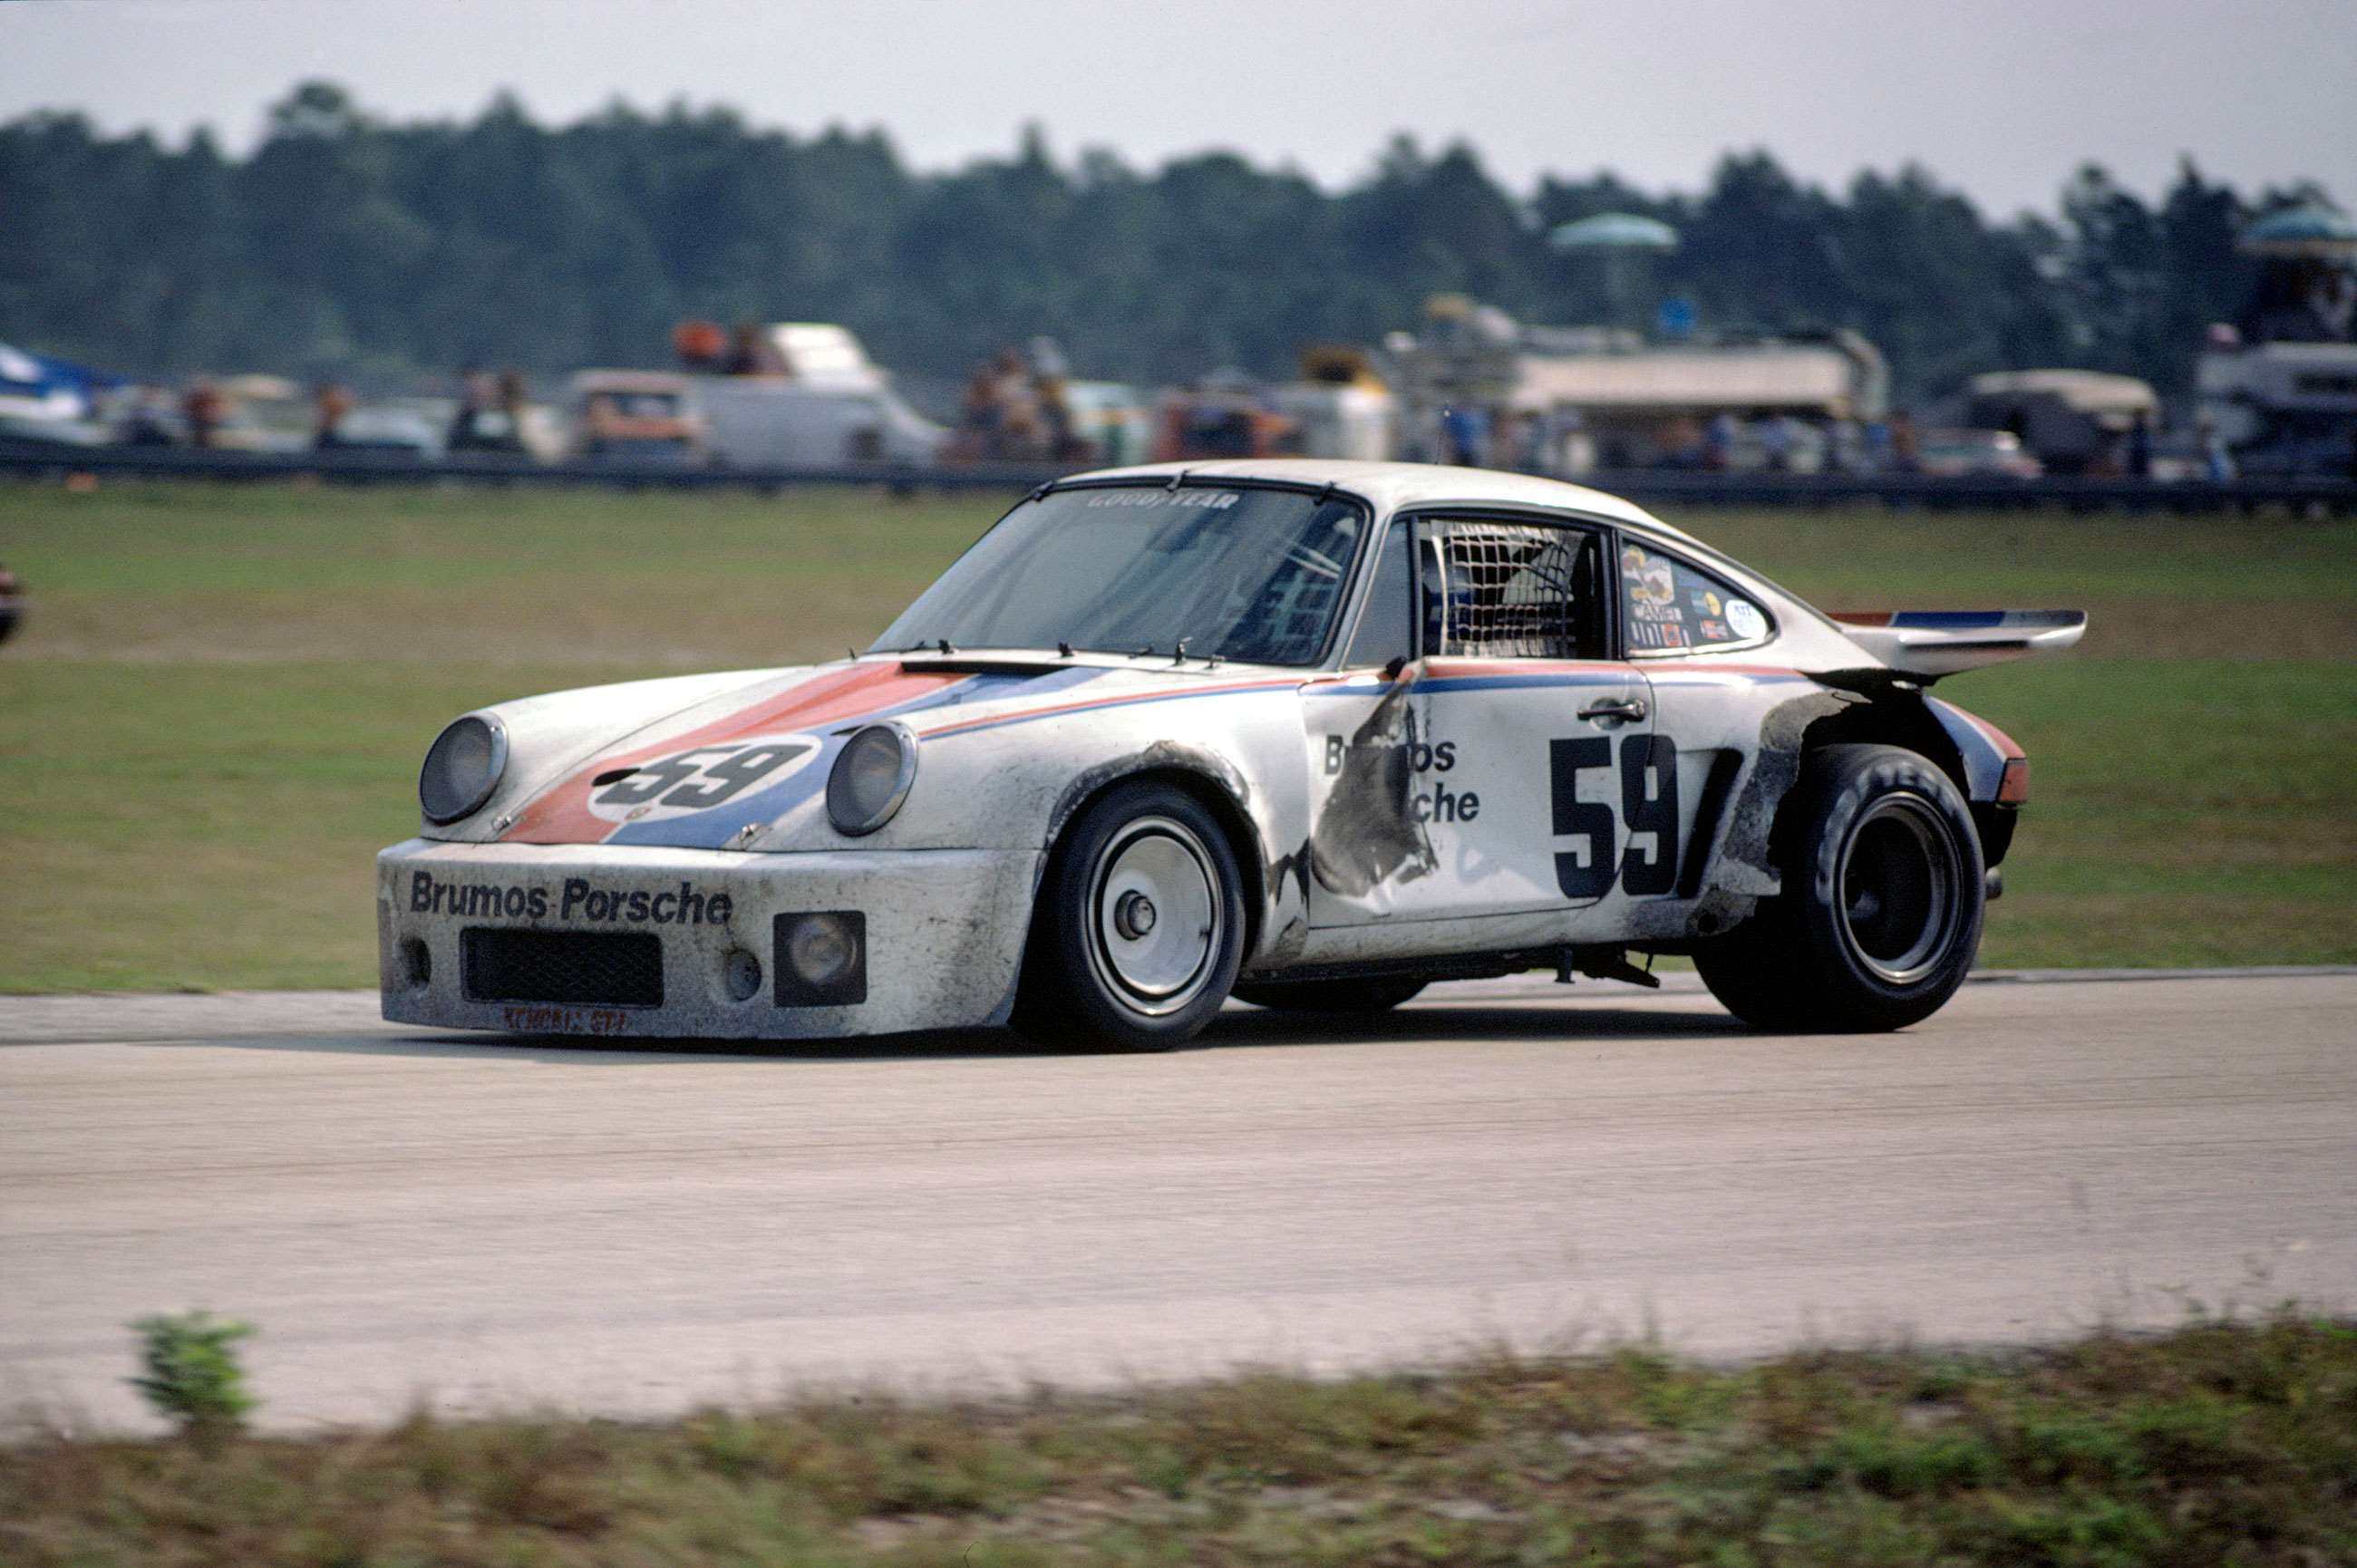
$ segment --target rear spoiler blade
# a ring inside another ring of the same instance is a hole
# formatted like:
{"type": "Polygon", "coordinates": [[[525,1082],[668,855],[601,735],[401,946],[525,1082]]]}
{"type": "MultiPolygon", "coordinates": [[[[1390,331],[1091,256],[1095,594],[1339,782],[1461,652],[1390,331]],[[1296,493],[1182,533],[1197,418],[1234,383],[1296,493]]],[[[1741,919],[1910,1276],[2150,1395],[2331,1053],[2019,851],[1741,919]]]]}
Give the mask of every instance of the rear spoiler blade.
{"type": "Polygon", "coordinates": [[[2082,610],[1992,610],[1865,612],[1835,614],[1829,618],[1854,641],[1895,671],[1926,681],[2037,653],[2061,652],[2078,643],[2084,632],[2087,618],[2082,610]]]}

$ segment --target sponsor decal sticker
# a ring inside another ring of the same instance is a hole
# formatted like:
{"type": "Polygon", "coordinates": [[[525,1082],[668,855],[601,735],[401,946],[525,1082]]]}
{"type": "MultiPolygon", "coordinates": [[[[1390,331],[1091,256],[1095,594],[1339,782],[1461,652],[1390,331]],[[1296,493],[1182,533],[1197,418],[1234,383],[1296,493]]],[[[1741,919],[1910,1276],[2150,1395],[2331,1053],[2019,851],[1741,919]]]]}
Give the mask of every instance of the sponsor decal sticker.
{"type": "Polygon", "coordinates": [[[1632,544],[1623,547],[1622,565],[1629,600],[1633,605],[1655,605],[1672,607],[1674,616],[1675,591],[1671,563],[1665,559],[1652,557],[1641,547],[1632,544]]]}
{"type": "Polygon", "coordinates": [[[1726,603],[1726,618],[1729,627],[1739,639],[1748,639],[1765,636],[1768,628],[1763,613],[1748,600],[1734,598],[1726,603]]]}
{"type": "Polygon", "coordinates": [[[709,893],[684,879],[673,889],[656,890],[602,887],[585,877],[566,877],[554,892],[544,886],[448,881],[420,869],[412,873],[409,901],[410,913],[458,918],[543,920],[552,917],[565,921],[644,925],[727,925],[733,917],[733,897],[726,892],[709,893]]]}
{"type": "Polygon", "coordinates": [[[1174,490],[1163,489],[1121,488],[1090,491],[1084,504],[1091,508],[1171,508],[1212,510],[1226,510],[1240,503],[1241,493],[1186,489],[1174,490]]]}

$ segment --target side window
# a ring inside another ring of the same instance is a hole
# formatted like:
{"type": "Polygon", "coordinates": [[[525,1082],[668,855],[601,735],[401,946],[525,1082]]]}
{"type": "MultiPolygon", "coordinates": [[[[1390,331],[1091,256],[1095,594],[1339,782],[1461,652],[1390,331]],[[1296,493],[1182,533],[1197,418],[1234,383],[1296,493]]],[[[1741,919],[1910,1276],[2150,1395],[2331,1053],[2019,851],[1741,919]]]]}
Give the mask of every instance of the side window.
{"type": "Polygon", "coordinates": [[[1438,518],[1420,522],[1424,552],[1423,609],[1426,653],[1491,658],[1597,659],[1605,657],[1601,547],[1598,534],[1587,529],[1467,518],[1438,518]]]}
{"type": "Polygon", "coordinates": [[[1353,668],[1385,665],[1394,658],[1412,659],[1415,655],[1415,591],[1410,529],[1406,522],[1391,523],[1383,541],[1373,581],[1344,661],[1345,667],[1353,668]]]}
{"type": "Polygon", "coordinates": [[[1769,636],[1771,628],[1763,609],[1717,575],[1648,544],[1629,539],[1621,551],[1621,579],[1627,643],[1631,653],[1731,646],[1757,641],[1769,636]]]}

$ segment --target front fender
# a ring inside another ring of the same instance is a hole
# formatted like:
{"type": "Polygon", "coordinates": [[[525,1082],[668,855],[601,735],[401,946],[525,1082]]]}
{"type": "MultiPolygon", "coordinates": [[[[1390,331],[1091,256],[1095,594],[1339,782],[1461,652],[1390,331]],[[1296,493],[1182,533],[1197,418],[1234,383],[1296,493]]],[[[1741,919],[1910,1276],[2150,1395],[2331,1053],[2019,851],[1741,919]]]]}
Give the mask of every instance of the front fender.
{"type": "MultiPolygon", "coordinates": [[[[1255,939],[1247,961],[1307,936],[1306,876],[1296,872],[1309,833],[1308,759],[1296,683],[1289,680],[1202,694],[1201,700],[1138,700],[1010,723],[920,732],[918,778],[899,815],[867,841],[879,849],[961,848],[1052,850],[1077,814],[1101,791],[1128,778],[1159,774],[1190,780],[1214,805],[1232,831],[1253,899],[1255,939]]],[[[754,844],[757,849],[844,847],[821,811],[754,844]]]]}

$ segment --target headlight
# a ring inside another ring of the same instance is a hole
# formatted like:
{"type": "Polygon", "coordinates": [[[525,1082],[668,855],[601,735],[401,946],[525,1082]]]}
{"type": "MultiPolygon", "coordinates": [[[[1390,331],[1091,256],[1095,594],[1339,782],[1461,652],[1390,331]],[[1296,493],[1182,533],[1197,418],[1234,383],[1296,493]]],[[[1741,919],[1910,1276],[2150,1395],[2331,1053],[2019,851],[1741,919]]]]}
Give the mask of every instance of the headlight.
{"type": "Polygon", "coordinates": [[[917,764],[917,749],[913,738],[897,725],[875,724],[855,734],[834,764],[827,786],[827,808],[833,824],[841,832],[854,837],[872,832],[888,822],[904,800],[913,781],[917,764]]]}
{"type": "Polygon", "coordinates": [[[420,774],[419,793],[424,816],[434,824],[445,824],[463,819],[481,807],[498,786],[509,756],[508,734],[498,721],[469,714],[450,724],[432,744],[420,774]]]}

